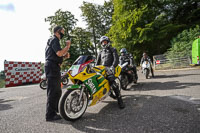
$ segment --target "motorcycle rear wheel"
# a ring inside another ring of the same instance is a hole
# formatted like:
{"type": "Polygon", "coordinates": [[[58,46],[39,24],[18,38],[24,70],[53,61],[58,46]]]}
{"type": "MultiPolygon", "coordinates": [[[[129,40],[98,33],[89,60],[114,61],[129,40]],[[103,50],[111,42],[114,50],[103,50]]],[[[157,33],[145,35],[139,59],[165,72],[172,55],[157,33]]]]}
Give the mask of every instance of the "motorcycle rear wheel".
{"type": "Polygon", "coordinates": [[[87,108],[88,102],[88,98],[86,93],[84,91],[80,102],[79,104],[78,102],[80,94],[81,93],[79,89],[75,89],[77,90],[68,90],[64,93],[60,99],[58,108],[59,110],[59,112],[62,118],[64,118],[66,120],[73,121],[78,119],[81,118],[81,117],[85,112],[87,108]]]}
{"type": "Polygon", "coordinates": [[[67,85],[69,81],[68,77],[63,77],[61,80],[63,85],[67,85]]]}
{"type": "Polygon", "coordinates": [[[137,79],[135,79],[134,82],[135,85],[137,83],[137,79]]]}
{"type": "Polygon", "coordinates": [[[120,79],[121,81],[121,88],[124,90],[126,90],[129,83],[128,78],[128,76],[126,75],[121,75],[120,79]]]}
{"type": "Polygon", "coordinates": [[[40,88],[44,90],[48,89],[47,88],[47,80],[42,80],[40,83],[40,88]]]}

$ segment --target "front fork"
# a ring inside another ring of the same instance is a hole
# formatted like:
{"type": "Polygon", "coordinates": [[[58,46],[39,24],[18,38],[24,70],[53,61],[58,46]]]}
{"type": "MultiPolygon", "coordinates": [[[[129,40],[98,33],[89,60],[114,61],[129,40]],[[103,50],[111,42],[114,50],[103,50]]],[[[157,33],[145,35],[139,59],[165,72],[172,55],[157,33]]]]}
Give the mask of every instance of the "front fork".
{"type": "MultiPolygon", "coordinates": [[[[121,93],[119,89],[119,85],[118,87],[117,84],[115,80],[113,82],[109,82],[111,88],[112,85],[112,90],[113,90],[116,96],[116,98],[120,97],[121,95],[121,93]]],[[[111,93],[113,93],[112,91],[111,93]]]]}
{"type": "Polygon", "coordinates": [[[81,85],[81,91],[78,101],[78,103],[76,104],[80,105],[81,99],[83,95],[83,90],[84,92],[85,85],[81,85]]]}

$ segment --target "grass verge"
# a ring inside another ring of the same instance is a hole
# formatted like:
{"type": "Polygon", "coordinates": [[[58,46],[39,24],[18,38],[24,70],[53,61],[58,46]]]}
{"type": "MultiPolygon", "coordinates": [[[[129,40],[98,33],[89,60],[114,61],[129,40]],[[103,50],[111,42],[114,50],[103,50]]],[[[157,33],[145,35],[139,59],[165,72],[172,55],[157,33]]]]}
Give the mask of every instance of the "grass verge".
{"type": "Polygon", "coordinates": [[[5,86],[5,79],[0,78],[0,88],[4,88],[5,86]]]}

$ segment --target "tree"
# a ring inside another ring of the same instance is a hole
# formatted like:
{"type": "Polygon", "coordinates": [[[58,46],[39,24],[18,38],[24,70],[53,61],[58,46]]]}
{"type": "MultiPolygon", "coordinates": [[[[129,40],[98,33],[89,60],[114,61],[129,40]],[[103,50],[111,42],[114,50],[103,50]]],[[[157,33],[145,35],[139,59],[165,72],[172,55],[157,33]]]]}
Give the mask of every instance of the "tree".
{"type": "Polygon", "coordinates": [[[87,28],[91,33],[93,42],[95,49],[95,56],[97,56],[97,45],[99,38],[107,33],[110,28],[112,20],[112,18],[113,6],[112,1],[108,1],[110,2],[105,2],[103,6],[87,2],[83,2],[83,5],[79,8],[81,8],[83,20],[87,23],[87,28]]]}
{"type": "Polygon", "coordinates": [[[51,33],[53,28],[53,27],[57,25],[62,26],[65,30],[65,35],[61,41],[61,47],[64,48],[66,44],[65,45],[66,40],[71,39],[71,41],[72,43],[69,51],[71,56],[70,55],[70,59],[65,60],[64,63],[63,63],[61,68],[62,70],[66,68],[68,64],[69,65],[70,65],[74,62],[76,55],[78,46],[75,44],[72,36],[71,33],[75,27],[77,20],[78,19],[75,19],[74,15],[70,14],[72,13],[68,11],[63,11],[60,9],[57,11],[56,11],[54,16],[50,16],[46,18],[45,17],[45,22],[50,22],[50,27],[49,29],[51,33]]]}
{"type": "Polygon", "coordinates": [[[200,13],[199,7],[200,3],[196,0],[175,0],[177,1],[171,0],[152,0],[148,1],[144,0],[113,0],[114,4],[113,24],[108,34],[111,38],[115,46],[119,49],[123,47],[127,48],[130,52],[134,54],[137,61],[139,60],[143,51],[146,51],[149,55],[160,54],[164,53],[170,46],[170,40],[174,37],[180,32],[187,28],[194,27],[200,20],[200,13]]]}
{"type": "MultiPolygon", "coordinates": [[[[94,53],[94,48],[91,41],[91,33],[87,31],[86,30],[79,27],[76,27],[71,33],[72,38],[73,36],[73,44],[71,44],[76,46],[71,47],[70,50],[71,52],[69,53],[72,53],[73,57],[72,56],[66,61],[70,60],[74,60],[73,61],[72,63],[81,55],[93,55],[94,53]]],[[[68,68],[67,64],[68,65],[71,66],[72,64],[70,63],[71,64],[67,63],[63,63],[62,66],[62,68],[68,68]]]]}
{"type": "Polygon", "coordinates": [[[188,57],[186,56],[191,57],[192,55],[192,45],[193,41],[199,37],[200,35],[200,28],[198,24],[195,28],[193,28],[187,29],[178,34],[178,35],[171,40],[171,43],[172,47],[165,53],[168,59],[172,59],[176,57],[188,57]]]}
{"type": "Polygon", "coordinates": [[[45,17],[45,22],[50,22],[50,27],[49,29],[51,33],[53,29],[56,25],[62,26],[65,30],[65,37],[63,37],[63,39],[61,40],[61,44],[63,48],[65,45],[66,40],[71,38],[70,34],[71,32],[75,27],[76,23],[79,20],[75,19],[74,15],[70,14],[72,13],[68,11],[63,11],[60,9],[57,11],[56,11],[54,16],[50,16],[46,18],[45,17]]]}
{"type": "Polygon", "coordinates": [[[3,80],[5,77],[5,71],[3,69],[0,73],[0,76],[3,80]]]}
{"type": "Polygon", "coordinates": [[[79,27],[76,27],[72,32],[73,37],[74,35],[74,41],[78,47],[79,54],[78,52],[77,55],[90,55],[95,53],[94,46],[92,45],[91,38],[91,33],[87,31],[86,30],[79,27]]]}

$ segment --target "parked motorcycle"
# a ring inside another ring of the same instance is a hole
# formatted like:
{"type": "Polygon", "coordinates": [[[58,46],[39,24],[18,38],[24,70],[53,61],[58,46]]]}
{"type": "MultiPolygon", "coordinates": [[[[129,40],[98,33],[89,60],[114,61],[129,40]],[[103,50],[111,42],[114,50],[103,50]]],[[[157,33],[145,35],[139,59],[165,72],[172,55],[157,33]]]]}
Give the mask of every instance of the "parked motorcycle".
{"type": "MultiPolygon", "coordinates": [[[[67,73],[67,71],[63,71],[65,72],[61,72],[61,82],[63,85],[67,85],[69,81],[68,77],[69,77],[67,73]]],[[[45,90],[47,87],[47,79],[45,73],[41,76],[40,87],[41,89],[45,90]]]]}
{"type": "MultiPolygon", "coordinates": [[[[107,69],[106,67],[101,65],[99,66],[93,66],[92,68],[91,64],[94,60],[95,59],[91,56],[80,56],[73,64],[69,70],[68,69],[68,74],[70,79],[73,83],[74,84],[67,87],[67,91],[61,96],[59,103],[58,109],[59,109],[60,116],[66,120],[76,120],[80,118],[84,113],[86,110],[88,106],[92,106],[95,105],[109,96],[114,95],[113,90],[108,81],[106,78],[108,74],[106,70],[107,69]]],[[[116,82],[120,89],[121,85],[118,76],[119,76],[121,71],[121,67],[118,65],[115,70],[115,72],[116,82]]]]}
{"type": "Polygon", "coordinates": [[[45,90],[47,87],[47,80],[45,72],[41,77],[41,80],[39,85],[41,89],[45,90]]]}
{"type": "Polygon", "coordinates": [[[125,67],[123,67],[120,75],[119,78],[121,82],[122,89],[125,90],[127,89],[128,84],[133,83],[131,82],[137,83],[137,80],[136,75],[133,70],[133,67],[129,66],[128,63],[129,62],[126,62],[122,65],[125,67]]]}
{"type": "Polygon", "coordinates": [[[151,68],[150,63],[149,61],[144,61],[142,65],[142,72],[145,76],[145,77],[147,80],[151,71],[150,66],[151,68]]]}

